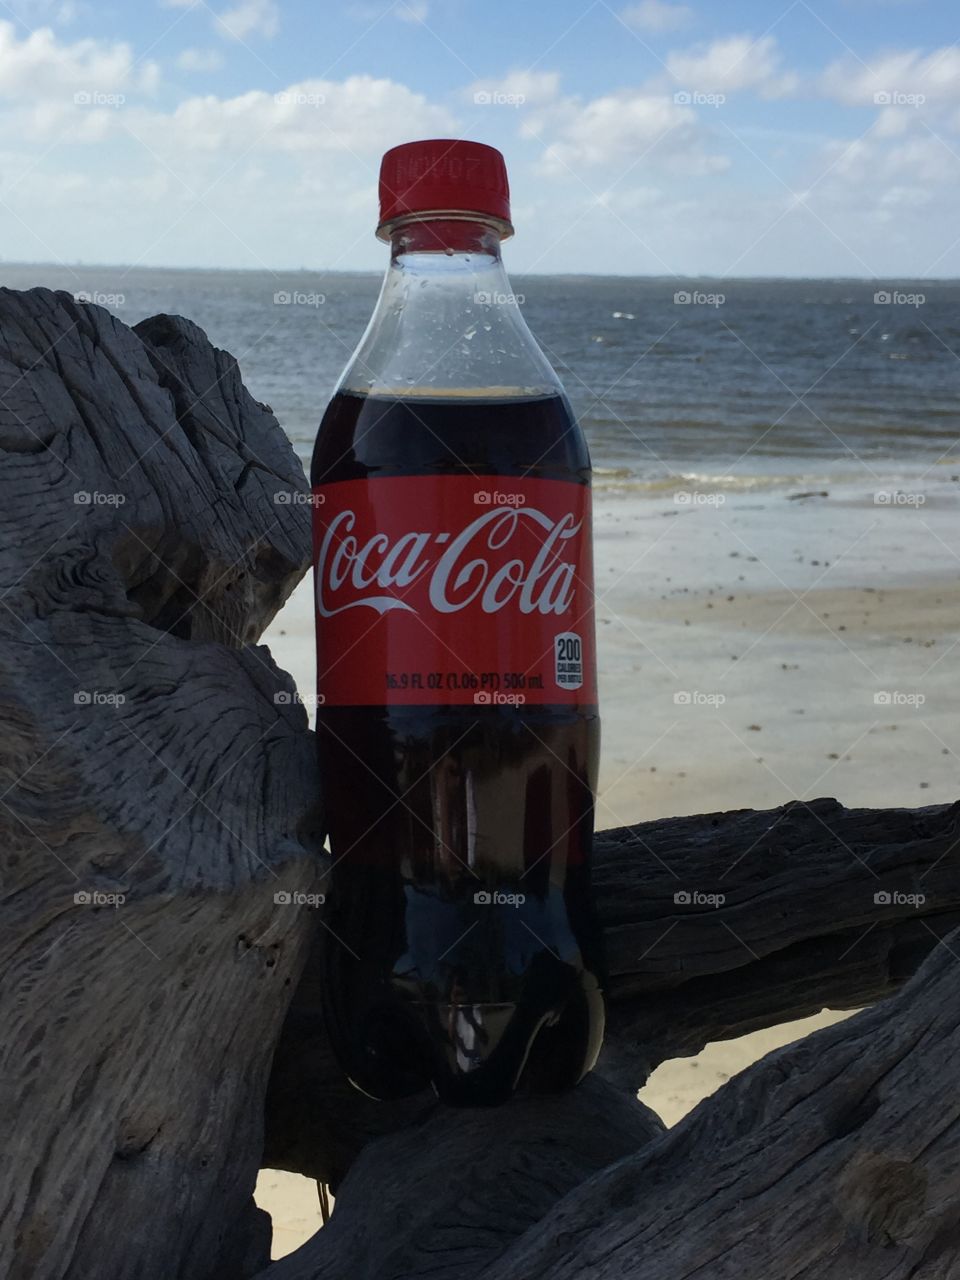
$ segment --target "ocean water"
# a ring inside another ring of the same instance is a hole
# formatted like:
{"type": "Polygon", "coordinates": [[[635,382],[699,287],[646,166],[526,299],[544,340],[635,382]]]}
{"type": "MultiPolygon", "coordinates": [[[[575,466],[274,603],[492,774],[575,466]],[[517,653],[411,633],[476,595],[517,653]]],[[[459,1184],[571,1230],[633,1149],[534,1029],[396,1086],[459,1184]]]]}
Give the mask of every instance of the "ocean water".
{"type": "MultiPolygon", "coordinates": [[[[530,326],[562,377],[590,444],[599,483],[608,488],[660,492],[683,485],[735,489],[861,481],[869,489],[897,483],[955,484],[960,471],[960,281],[698,280],[542,276],[512,279],[530,326]]],[[[40,284],[94,297],[130,324],[157,312],[183,313],[201,326],[214,343],[235,355],[253,395],[271,405],[302,457],[308,458],[322,408],[367,322],[379,288],[379,277],[368,274],[282,273],[0,264],[0,283],[20,289],[40,284]]]]}

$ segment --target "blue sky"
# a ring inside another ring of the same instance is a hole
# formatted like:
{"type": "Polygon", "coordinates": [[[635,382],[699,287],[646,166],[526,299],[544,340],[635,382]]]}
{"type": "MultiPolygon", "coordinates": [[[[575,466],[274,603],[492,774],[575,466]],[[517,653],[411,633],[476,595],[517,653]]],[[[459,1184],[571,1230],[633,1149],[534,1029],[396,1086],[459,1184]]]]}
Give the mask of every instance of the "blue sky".
{"type": "Polygon", "coordinates": [[[79,0],[10,0],[0,6],[0,246],[6,259],[255,268],[379,268],[383,254],[373,237],[377,161],[384,148],[417,136],[470,136],[502,148],[509,161],[518,233],[508,255],[515,270],[636,274],[946,276],[960,274],[960,233],[955,216],[960,188],[960,14],[945,0],[837,0],[809,3],[535,0],[359,0],[338,6],[291,0],[143,0],[131,6],[79,0]]]}

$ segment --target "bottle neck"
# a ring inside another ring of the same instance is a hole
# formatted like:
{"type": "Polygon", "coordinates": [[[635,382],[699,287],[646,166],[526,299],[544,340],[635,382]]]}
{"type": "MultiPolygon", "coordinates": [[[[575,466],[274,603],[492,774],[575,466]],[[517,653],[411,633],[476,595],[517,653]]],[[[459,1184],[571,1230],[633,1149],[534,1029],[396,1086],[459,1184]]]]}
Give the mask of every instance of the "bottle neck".
{"type": "Polygon", "coordinates": [[[390,231],[391,263],[409,254],[428,253],[457,254],[461,253],[484,256],[500,262],[501,233],[498,227],[491,223],[462,216],[443,218],[414,218],[395,225],[390,231]]]}
{"type": "Polygon", "coordinates": [[[339,384],[339,390],[386,396],[440,396],[485,395],[511,398],[562,394],[559,380],[527,327],[522,312],[524,296],[512,290],[500,256],[502,226],[470,217],[443,216],[434,218],[410,218],[389,228],[391,257],[376,308],[365,333],[339,384]]]}

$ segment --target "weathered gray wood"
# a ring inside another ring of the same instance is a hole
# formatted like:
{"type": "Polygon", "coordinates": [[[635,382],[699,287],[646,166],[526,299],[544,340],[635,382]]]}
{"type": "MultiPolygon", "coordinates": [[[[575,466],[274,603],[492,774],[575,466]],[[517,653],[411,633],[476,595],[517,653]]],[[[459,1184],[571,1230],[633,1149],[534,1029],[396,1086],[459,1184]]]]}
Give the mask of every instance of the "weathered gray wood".
{"type": "MultiPolygon", "coordinates": [[[[41,290],[0,294],[0,1009],[5,1030],[0,1065],[0,1273],[18,1280],[243,1280],[265,1264],[264,1219],[251,1206],[271,1052],[314,933],[314,913],[274,902],[276,891],[322,891],[317,775],[305,718],[267,652],[252,645],[307,565],[309,524],[303,473],[268,409],[248,397],[234,363],[186,321],[158,316],[132,331],[99,309],[41,290]]],[[[273,1276],[638,1276],[943,1277],[956,1266],[957,1116],[949,1068],[957,1049],[957,986],[935,941],[960,918],[959,806],[869,814],[821,801],[764,814],[703,815],[605,833],[598,841],[597,896],[610,954],[611,1039],[603,1073],[563,1099],[518,1099],[500,1112],[448,1113],[427,1097],[382,1107],[351,1091],[330,1060],[317,1010],[315,961],[308,964],[284,1029],[268,1096],[266,1162],[342,1182],[332,1225],[273,1276]],[[764,1063],[720,1092],[670,1136],[632,1100],[632,1090],[661,1059],[831,1004],[846,1007],[891,995],[933,948],[921,980],[872,1012],[764,1063]],[[717,908],[673,900],[677,890],[726,895],[717,908]],[[926,894],[923,904],[874,902],[878,890],[926,894]]]]}
{"type": "MultiPolygon", "coordinates": [[[[609,958],[608,1036],[599,1071],[625,1088],[638,1088],[661,1061],[697,1053],[706,1044],[831,1008],[857,1008],[893,993],[906,981],[940,939],[960,922],[960,805],[904,810],[849,810],[828,798],[768,811],[744,811],[660,820],[598,834],[595,890],[609,958]],[[674,902],[674,893],[695,891],[726,897],[719,908],[674,902]],[[874,902],[877,891],[925,894],[924,904],[874,902]]],[[[267,1101],[266,1162],[337,1184],[366,1142],[425,1118],[435,1105],[431,1096],[380,1106],[351,1091],[330,1056],[319,1011],[317,957],[310,956],[280,1040],[267,1101]]]]}
{"type": "Polygon", "coordinates": [[[960,1098],[956,1066],[960,1048],[960,931],[932,951],[917,977],[897,997],[768,1056],[707,1099],[670,1133],[576,1189],[484,1274],[484,1280],[667,1280],[851,1280],[953,1280],[960,1272],[960,1098]]]}
{"type": "Polygon", "coordinates": [[[820,799],[765,812],[741,811],[663,820],[601,833],[598,842],[596,893],[608,956],[611,1044],[620,1061],[628,1061],[637,1087],[661,1061],[698,1052],[706,1043],[821,1011],[822,1007],[857,1008],[896,991],[944,934],[960,923],[960,804],[910,809],[849,810],[833,799],[820,799]],[[675,903],[677,892],[724,896],[721,906],[675,903]],[[889,894],[890,902],[877,903],[877,894],[889,894]]]}
{"type": "Polygon", "coordinates": [[[303,1247],[266,1271],[263,1280],[386,1280],[430,1275],[431,1280],[459,1280],[465,1276],[482,1275],[513,1241],[544,1216],[564,1194],[607,1166],[663,1134],[663,1123],[650,1110],[595,1076],[575,1091],[562,1095],[514,1099],[503,1108],[463,1110],[438,1108],[428,1120],[369,1146],[351,1169],[339,1191],[331,1222],[303,1247]]]}
{"type": "Polygon", "coordinates": [[[146,323],[138,336],[104,311],[43,290],[3,292],[0,296],[0,1019],[0,1274],[13,1280],[237,1280],[263,1264],[267,1240],[251,1198],[262,1141],[262,1100],[272,1047],[314,926],[311,911],[274,904],[276,890],[316,890],[318,871],[317,777],[305,716],[265,649],[235,647],[256,638],[308,564],[308,524],[302,471],[271,413],[246,395],[230,357],[214,352],[196,326],[169,318],[146,323]]]}
{"type": "Polygon", "coordinates": [[[259,1280],[406,1280],[419,1276],[445,1280],[810,1280],[954,1280],[960,1273],[960,1102],[956,1066],[960,1048],[960,930],[935,949],[914,981],[896,997],[765,1058],[710,1097],[674,1129],[660,1136],[630,1122],[627,1097],[596,1080],[559,1100],[517,1100],[503,1111],[451,1117],[441,1112],[420,1128],[370,1144],[347,1177],[330,1225],[289,1258],[265,1270],[259,1280]],[[526,1223],[554,1193],[562,1193],[581,1166],[568,1155],[593,1139],[605,1168],[573,1187],[532,1226],[526,1223]]]}

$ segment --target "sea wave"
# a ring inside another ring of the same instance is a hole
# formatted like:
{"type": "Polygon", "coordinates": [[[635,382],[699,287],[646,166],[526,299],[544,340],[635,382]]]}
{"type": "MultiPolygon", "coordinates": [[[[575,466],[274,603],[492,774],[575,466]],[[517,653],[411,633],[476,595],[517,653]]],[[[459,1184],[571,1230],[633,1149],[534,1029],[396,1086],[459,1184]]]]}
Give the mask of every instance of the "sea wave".
{"type": "Polygon", "coordinates": [[[626,467],[611,468],[595,467],[593,474],[594,488],[605,491],[644,494],[651,496],[667,496],[685,491],[716,492],[743,492],[762,491],[793,487],[812,489],[821,489],[832,483],[849,482],[850,476],[843,477],[805,473],[732,474],[686,471],[651,477],[638,476],[626,467]]]}

